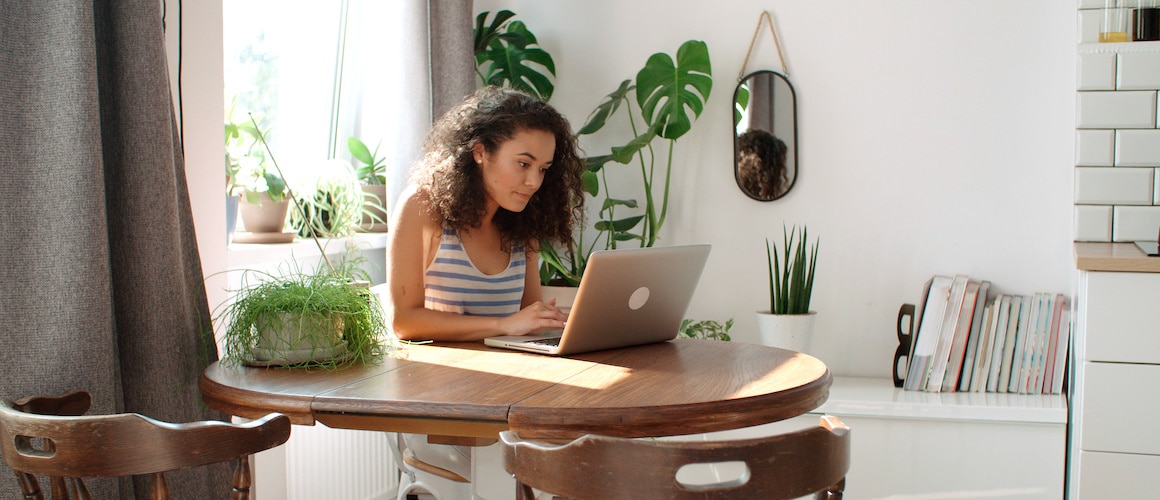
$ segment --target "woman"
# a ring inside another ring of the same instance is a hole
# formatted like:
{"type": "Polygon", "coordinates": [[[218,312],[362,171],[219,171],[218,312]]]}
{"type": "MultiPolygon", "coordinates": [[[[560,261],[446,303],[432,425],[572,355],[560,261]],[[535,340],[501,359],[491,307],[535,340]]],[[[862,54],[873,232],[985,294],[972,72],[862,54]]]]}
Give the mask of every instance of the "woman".
{"type": "MultiPolygon", "coordinates": [[[[537,263],[539,242],[552,242],[571,247],[573,226],[582,214],[581,174],[583,166],[568,121],[549,105],[520,92],[486,86],[437,121],[427,139],[425,155],[413,169],[410,183],[396,206],[389,231],[387,267],[388,309],[394,334],[402,340],[470,341],[498,335],[520,335],[562,328],[567,317],[552,302],[542,302],[537,263]]],[[[470,478],[470,450],[463,447],[429,445],[425,436],[404,434],[405,445],[417,459],[470,478]]]]}
{"type": "Polygon", "coordinates": [[[580,175],[583,165],[567,120],[547,104],[519,92],[487,86],[439,119],[428,137],[425,156],[413,170],[410,184],[397,205],[389,232],[388,285],[394,334],[403,340],[476,340],[495,335],[519,335],[561,328],[566,317],[554,304],[541,302],[538,272],[538,244],[545,240],[571,246],[573,225],[583,211],[580,175]]]}

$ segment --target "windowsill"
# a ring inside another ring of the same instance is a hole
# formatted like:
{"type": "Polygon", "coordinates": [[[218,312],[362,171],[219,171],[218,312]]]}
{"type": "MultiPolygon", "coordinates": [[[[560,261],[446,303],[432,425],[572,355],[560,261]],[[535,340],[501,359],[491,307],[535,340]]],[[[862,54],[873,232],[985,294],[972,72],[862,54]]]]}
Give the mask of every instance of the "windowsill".
{"type": "Polygon", "coordinates": [[[1140,42],[1100,43],[1082,43],[1078,45],[1078,54],[1084,54],[1109,53],[1128,53],[1151,52],[1160,52],[1160,41],[1142,41],[1140,42]]]}
{"type": "Polygon", "coordinates": [[[382,233],[364,233],[344,238],[319,239],[317,245],[313,239],[296,238],[292,243],[266,244],[252,244],[230,243],[227,250],[227,261],[229,269],[237,269],[249,267],[264,263],[311,259],[317,258],[322,255],[319,245],[324,249],[327,256],[342,255],[351,249],[367,250],[386,249],[387,232],[382,233]]]}

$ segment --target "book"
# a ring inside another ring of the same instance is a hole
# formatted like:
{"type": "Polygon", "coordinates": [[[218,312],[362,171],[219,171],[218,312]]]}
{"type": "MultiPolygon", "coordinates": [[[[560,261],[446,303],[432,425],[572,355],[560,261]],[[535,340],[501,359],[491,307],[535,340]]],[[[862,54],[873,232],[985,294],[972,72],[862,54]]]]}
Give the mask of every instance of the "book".
{"type": "Polygon", "coordinates": [[[945,276],[934,276],[931,280],[929,289],[924,300],[922,316],[915,341],[915,346],[910,361],[907,377],[904,383],[904,389],[915,390],[921,390],[925,387],[931,359],[937,346],[944,314],[948,303],[952,279],[945,276]]]}
{"type": "Polygon", "coordinates": [[[1028,385],[1027,392],[1033,394],[1043,394],[1042,388],[1051,335],[1052,324],[1056,313],[1056,295],[1044,292],[1044,300],[1039,323],[1037,340],[1033,360],[1033,365],[1028,385]]]}
{"type": "Polygon", "coordinates": [[[949,357],[952,344],[965,295],[966,288],[969,278],[964,275],[956,275],[953,279],[943,317],[935,350],[931,358],[929,372],[923,389],[929,392],[940,392],[949,357]]]}
{"type": "Polygon", "coordinates": [[[910,384],[918,382],[910,377],[910,371],[913,365],[919,330],[918,330],[922,323],[923,312],[926,304],[934,277],[933,276],[925,282],[920,298],[915,305],[914,317],[912,319],[912,331],[910,337],[911,344],[909,348],[907,359],[907,368],[904,383],[904,389],[914,390],[910,384]]]}
{"type": "Polygon", "coordinates": [[[1061,394],[1066,373],[1066,367],[1070,359],[1068,355],[1069,351],[1070,341],[1073,326],[1071,322],[1071,310],[1065,307],[1061,313],[1060,326],[1060,334],[1057,340],[1057,348],[1056,361],[1052,378],[1052,385],[1050,394],[1061,394]]]}
{"type": "Polygon", "coordinates": [[[1013,362],[1012,375],[1013,379],[1008,392],[1027,394],[1034,363],[1034,357],[1039,329],[1039,322],[1044,304],[1044,293],[1036,293],[1031,296],[1031,301],[1026,325],[1022,326],[1022,335],[1015,360],[1013,362]]]}
{"type": "Polygon", "coordinates": [[[971,322],[971,326],[966,347],[964,354],[958,391],[970,391],[970,387],[977,364],[977,356],[980,337],[984,328],[985,314],[988,308],[987,300],[990,282],[985,280],[980,282],[975,305],[975,312],[971,322]]]}
{"type": "Polygon", "coordinates": [[[1006,342],[1006,332],[1009,321],[1009,317],[1011,301],[1011,296],[1003,295],[996,300],[1001,299],[991,346],[992,356],[988,363],[988,367],[987,380],[985,386],[987,392],[997,392],[998,388],[998,383],[1003,356],[1004,347],[1006,342]]]}
{"type": "Polygon", "coordinates": [[[969,392],[982,392],[986,385],[986,374],[988,373],[992,342],[998,311],[997,301],[992,301],[986,304],[983,319],[984,324],[981,332],[973,370],[968,388],[969,392]]]}
{"type": "Polygon", "coordinates": [[[957,390],[961,374],[968,341],[971,330],[981,282],[974,280],[968,280],[964,292],[964,296],[956,324],[954,335],[951,342],[950,351],[941,387],[941,392],[953,392],[957,390]]]}
{"type": "Polygon", "coordinates": [[[1058,341],[1060,322],[1065,300],[1066,300],[1062,294],[1055,294],[1050,325],[1047,334],[1046,349],[1043,367],[1038,387],[1041,394],[1051,394],[1052,380],[1058,347],[1058,341]]]}
{"type": "Polygon", "coordinates": [[[1019,321],[1019,316],[1020,312],[1023,308],[1023,297],[1014,294],[1011,298],[1008,320],[1006,327],[1006,336],[1001,354],[997,379],[997,392],[1004,393],[1008,392],[1012,363],[1017,337],[1017,328],[1019,321]]]}
{"type": "Polygon", "coordinates": [[[1028,333],[1029,319],[1032,308],[1032,296],[1024,296],[1020,302],[1020,308],[1016,323],[1015,335],[1011,361],[1008,372],[1009,376],[1007,383],[1007,393],[1018,393],[1020,389],[1019,382],[1021,381],[1020,374],[1022,367],[1023,353],[1026,347],[1028,333]]]}

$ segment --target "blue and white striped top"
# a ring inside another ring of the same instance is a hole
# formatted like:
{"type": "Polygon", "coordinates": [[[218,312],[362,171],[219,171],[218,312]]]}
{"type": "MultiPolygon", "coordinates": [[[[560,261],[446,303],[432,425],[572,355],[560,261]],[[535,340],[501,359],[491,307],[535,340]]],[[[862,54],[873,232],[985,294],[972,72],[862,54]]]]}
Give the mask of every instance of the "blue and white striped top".
{"type": "Polygon", "coordinates": [[[461,240],[454,229],[444,228],[434,260],[425,272],[425,308],[465,315],[500,317],[509,316],[519,311],[521,306],[526,272],[526,259],[524,245],[513,245],[508,268],[498,274],[488,275],[476,268],[464,250],[461,240]]]}

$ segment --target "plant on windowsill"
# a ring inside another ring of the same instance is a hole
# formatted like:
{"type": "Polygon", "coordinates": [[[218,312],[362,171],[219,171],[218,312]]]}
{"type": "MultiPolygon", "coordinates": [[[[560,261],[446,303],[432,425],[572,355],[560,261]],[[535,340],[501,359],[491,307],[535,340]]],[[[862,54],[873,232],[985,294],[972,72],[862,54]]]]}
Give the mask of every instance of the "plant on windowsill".
{"type": "Polygon", "coordinates": [[[265,133],[254,120],[247,122],[240,122],[233,119],[233,108],[227,111],[225,126],[225,154],[227,195],[239,199],[238,207],[246,230],[249,234],[244,238],[236,235],[235,241],[243,242],[252,240],[256,242],[269,238],[261,235],[276,235],[275,239],[288,239],[282,236],[289,202],[284,198],[288,190],[282,176],[268,168],[269,164],[264,151],[258,147],[259,137],[265,133]]]}
{"type": "Polygon", "coordinates": [[[780,249],[766,241],[770,306],[768,310],[757,312],[758,328],[763,344],[802,352],[808,349],[817,313],[810,308],[817,259],[818,245],[817,239],[808,249],[808,232],[805,226],[788,229],[783,226],[783,241],[780,249]]]}
{"type": "Polygon", "coordinates": [[[586,266],[588,255],[597,248],[614,249],[621,243],[637,241],[641,247],[654,247],[667,214],[671,176],[677,140],[687,133],[704,108],[712,88],[711,64],[707,46],[704,41],[690,40],[680,45],[675,58],[663,53],[652,54],[634,80],[625,80],[597,106],[577,135],[597,134],[622,109],[633,136],[621,146],[612,147],[609,154],[588,157],[583,183],[585,191],[593,197],[603,197],[593,239],[586,244],[581,230],[572,248],[557,249],[545,244],[541,248],[541,283],[548,285],[578,286],[586,266]],[[643,188],[642,201],[614,194],[607,177],[606,166],[610,163],[639,166],[643,188]],[[625,215],[624,210],[642,209],[643,213],[625,215]]]}
{"type": "Polygon", "coordinates": [[[353,159],[360,164],[356,170],[357,177],[361,185],[364,198],[364,209],[360,223],[360,227],[363,231],[372,232],[385,232],[387,228],[386,193],[386,159],[378,155],[379,145],[372,152],[363,141],[355,137],[349,137],[347,144],[353,159]]]}
{"type": "Polygon", "coordinates": [[[243,272],[242,286],[233,300],[214,319],[223,335],[224,352],[223,364],[235,365],[302,367],[309,366],[334,367],[351,363],[370,363],[379,360],[386,351],[386,323],[377,297],[369,288],[369,277],[359,264],[359,259],[348,259],[333,268],[328,264],[313,271],[294,269],[273,274],[250,270],[243,272]]]}
{"type": "Polygon", "coordinates": [[[337,238],[350,236],[358,232],[362,217],[366,210],[362,189],[354,169],[349,162],[339,159],[333,159],[322,163],[314,169],[310,178],[295,179],[295,209],[290,211],[290,224],[300,237],[337,238]]]}

